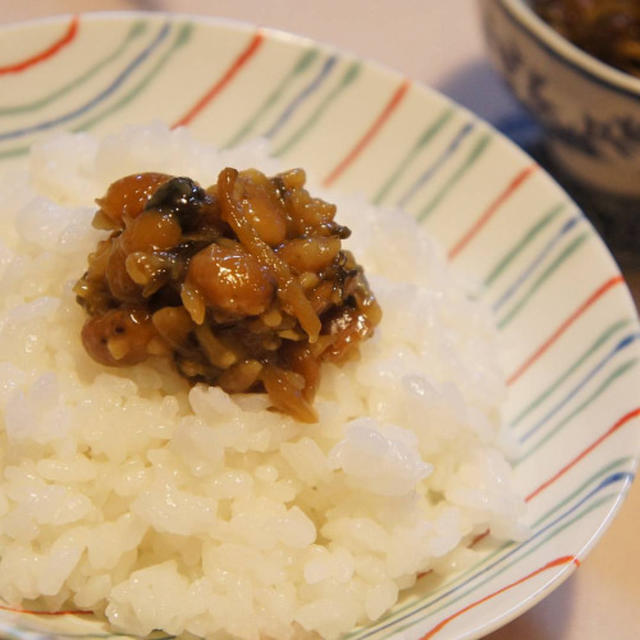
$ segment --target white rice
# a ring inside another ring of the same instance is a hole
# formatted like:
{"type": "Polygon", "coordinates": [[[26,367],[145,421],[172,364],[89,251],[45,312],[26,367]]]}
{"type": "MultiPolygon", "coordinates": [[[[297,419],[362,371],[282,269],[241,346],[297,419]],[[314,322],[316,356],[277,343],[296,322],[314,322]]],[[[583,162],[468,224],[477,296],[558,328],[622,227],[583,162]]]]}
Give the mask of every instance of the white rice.
{"type": "Polygon", "coordinates": [[[362,358],[341,368],[325,364],[316,403],[321,421],[307,426],[269,410],[265,395],[231,397],[215,387],[189,386],[164,362],[148,362],[123,370],[102,367],[88,357],[78,337],[85,317],[71,290],[100,234],[90,227],[94,200],[115,179],[132,172],[155,170],[189,176],[209,185],[223,166],[257,167],[269,174],[279,169],[259,145],[222,153],[195,141],[187,132],[156,125],[128,129],[100,141],[86,135],[60,134],[31,151],[30,170],[6,172],[0,179],[0,595],[10,606],[87,609],[106,615],[114,628],[143,635],[159,628],[170,634],[189,632],[199,636],[286,639],[296,634],[332,637],[384,615],[422,571],[447,575],[477,559],[469,541],[489,528],[496,540],[522,537],[523,502],[512,487],[510,467],[502,451],[499,409],[505,395],[490,316],[449,270],[439,248],[403,213],[378,210],[356,199],[338,204],[338,221],[354,230],[348,245],[363,265],[385,314],[374,338],[361,347],[362,358]]]}

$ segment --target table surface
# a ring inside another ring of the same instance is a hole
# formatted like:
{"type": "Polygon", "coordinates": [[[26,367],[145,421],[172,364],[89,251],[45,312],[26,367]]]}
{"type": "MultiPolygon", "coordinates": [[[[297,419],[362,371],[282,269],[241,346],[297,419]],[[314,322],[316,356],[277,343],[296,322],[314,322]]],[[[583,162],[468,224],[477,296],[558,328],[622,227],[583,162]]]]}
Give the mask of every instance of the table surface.
{"type": "MultiPolygon", "coordinates": [[[[176,0],[45,0],[17,3],[4,0],[0,17],[0,23],[62,13],[120,9],[170,10],[198,14],[217,15],[297,33],[341,48],[396,69],[414,80],[432,86],[495,124],[518,108],[491,69],[485,53],[475,0],[326,0],[319,2],[315,0],[176,0]]],[[[487,636],[485,640],[633,640],[640,638],[640,618],[637,607],[640,600],[640,553],[635,553],[640,535],[640,487],[636,482],[612,525],[578,571],[551,595],[512,623],[487,636]]],[[[637,303],[640,307],[640,268],[631,266],[624,271],[637,303]]]]}

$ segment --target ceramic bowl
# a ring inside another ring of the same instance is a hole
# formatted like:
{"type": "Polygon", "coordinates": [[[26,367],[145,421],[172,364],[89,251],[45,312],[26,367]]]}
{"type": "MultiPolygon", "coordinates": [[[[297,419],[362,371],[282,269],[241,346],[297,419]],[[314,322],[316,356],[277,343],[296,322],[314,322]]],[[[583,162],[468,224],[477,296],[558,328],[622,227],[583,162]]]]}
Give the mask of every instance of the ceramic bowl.
{"type": "MultiPolygon", "coordinates": [[[[260,135],[285,165],[305,167],[315,182],[346,193],[359,192],[373,202],[391,206],[401,202],[442,245],[451,262],[483,283],[483,296],[493,311],[505,348],[502,356],[509,394],[503,415],[517,442],[514,479],[527,501],[531,537],[523,542],[491,547],[486,539],[477,545],[482,558],[463,573],[439,584],[427,575],[383,619],[352,632],[350,639],[476,639],[514,618],[557,587],[576,568],[609,524],[633,480],[640,443],[638,390],[640,383],[640,329],[629,292],[613,259],[571,199],[530,158],[476,117],[439,95],[399,75],[330,48],[294,36],[220,21],[177,15],[126,13],[66,17],[0,28],[0,172],[12,170],[27,161],[29,145],[58,128],[102,134],[155,118],[176,126],[188,126],[201,139],[229,147],[260,135]]],[[[110,637],[106,624],[83,614],[38,615],[0,604],[0,635],[11,637],[110,637]]],[[[494,12],[492,20],[507,19],[506,14],[494,12]]]]}
{"type": "Polygon", "coordinates": [[[542,126],[548,150],[556,164],[586,187],[628,200],[640,202],[640,79],[607,65],[570,43],[535,14],[526,0],[481,0],[480,4],[487,41],[492,59],[515,94],[542,126]]]}

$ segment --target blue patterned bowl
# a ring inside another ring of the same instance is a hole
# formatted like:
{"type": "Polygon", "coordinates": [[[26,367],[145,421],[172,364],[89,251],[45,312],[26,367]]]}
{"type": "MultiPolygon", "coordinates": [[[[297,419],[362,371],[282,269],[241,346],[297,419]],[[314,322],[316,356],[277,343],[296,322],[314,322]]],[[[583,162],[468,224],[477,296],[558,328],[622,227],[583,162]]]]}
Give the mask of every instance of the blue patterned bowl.
{"type": "Polygon", "coordinates": [[[503,75],[514,93],[543,127],[549,152],[563,169],[585,186],[628,199],[640,199],[640,79],[613,68],[578,48],[561,36],[536,15],[525,0],[481,0],[484,27],[491,55],[496,66],[503,75]]]}
{"type": "MultiPolygon", "coordinates": [[[[147,123],[151,118],[189,127],[204,140],[230,147],[257,135],[266,139],[272,152],[287,165],[304,166],[317,182],[344,192],[359,192],[375,204],[402,205],[442,244],[450,260],[484,283],[484,294],[506,346],[503,358],[509,395],[503,414],[518,443],[514,477],[528,504],[529,540],[494,548],[485,539],[475,547],[481,555],[476,564],[442,584],[425,575],[383,619],[352,632],[350,639],[447,640],[479,638],[532,606],[569,576],[604,532],[625,496],[635,472],[640,444],[640,328],[631,298],[615,263],[574,203],[532,160],[484,123],[441,96],[394,73],[307,40],[274,32],[212,20],[158,14],[126,13],[66,17],[0,28],[0,173],[26,161],[29,145],[56,128],[109,133],[128,123],[147,123]]],[[[80,610],[41,615],[0,604],[0,636],[19,637],[113,637],[105,623],[80,610]]],[[[519,2],[488,3],[487,21],[516,25],[506,8],[519,2]]],[[[529,68],[516,55],[515,77],[529,68]]]]}

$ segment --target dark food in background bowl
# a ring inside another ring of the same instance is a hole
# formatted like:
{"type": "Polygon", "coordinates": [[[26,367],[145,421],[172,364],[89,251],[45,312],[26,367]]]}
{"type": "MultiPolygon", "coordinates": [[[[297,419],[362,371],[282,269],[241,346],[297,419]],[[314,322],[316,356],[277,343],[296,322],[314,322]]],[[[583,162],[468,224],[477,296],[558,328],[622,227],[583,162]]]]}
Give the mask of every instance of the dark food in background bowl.
{"type": "Polygon", "coordinates": [[[81,335],[86,350],[96,361],[109,366],[132,365],[152,356],[172,356],[180,372],[190,380],[214,384],[231,393],[266,390],[275,408],[309,423],[317,419],[312,403],[319,380],[321,361],[342,362],[357,352],[359,341],[369,337],[380,320],[380,310],[361,269],[350,252],[342,249],[342,242],[351,232],[334,221],[336,206],[310,196],[305,188],[305,172],[297,168],[269,179],[257,170],[238,171],[227,167],[218,175],[218,183],[205,190],[190,179],[155,173],[134,174],[114,182],[99,203],[93,226],[113,231],[89,257],[89,268],[75,286],[79,302],[89,314],[81,335]]]}
{"type": "Polygon", "coordinates": [[[535,11],[558,32],[580,48],[597,58],[628,73],[640,77],[640,0],[532,0],[532,5],[535,11]]]}
{"type": "Polygon", "coordinates": [[[571,194],[596,224],[612,249],[637,255],[640,224],[640,78],[636,75],[640,37],[640,0],[614,0],[481,0],[480,4],[489,51],[493,62],[512,90],[540,126],[536,141],[533,134],[528,136],[529,151],[571,194]],[[604,56],[611,54],[629,73],[623,71],[596,58],[595,53],[604,56]]]}

